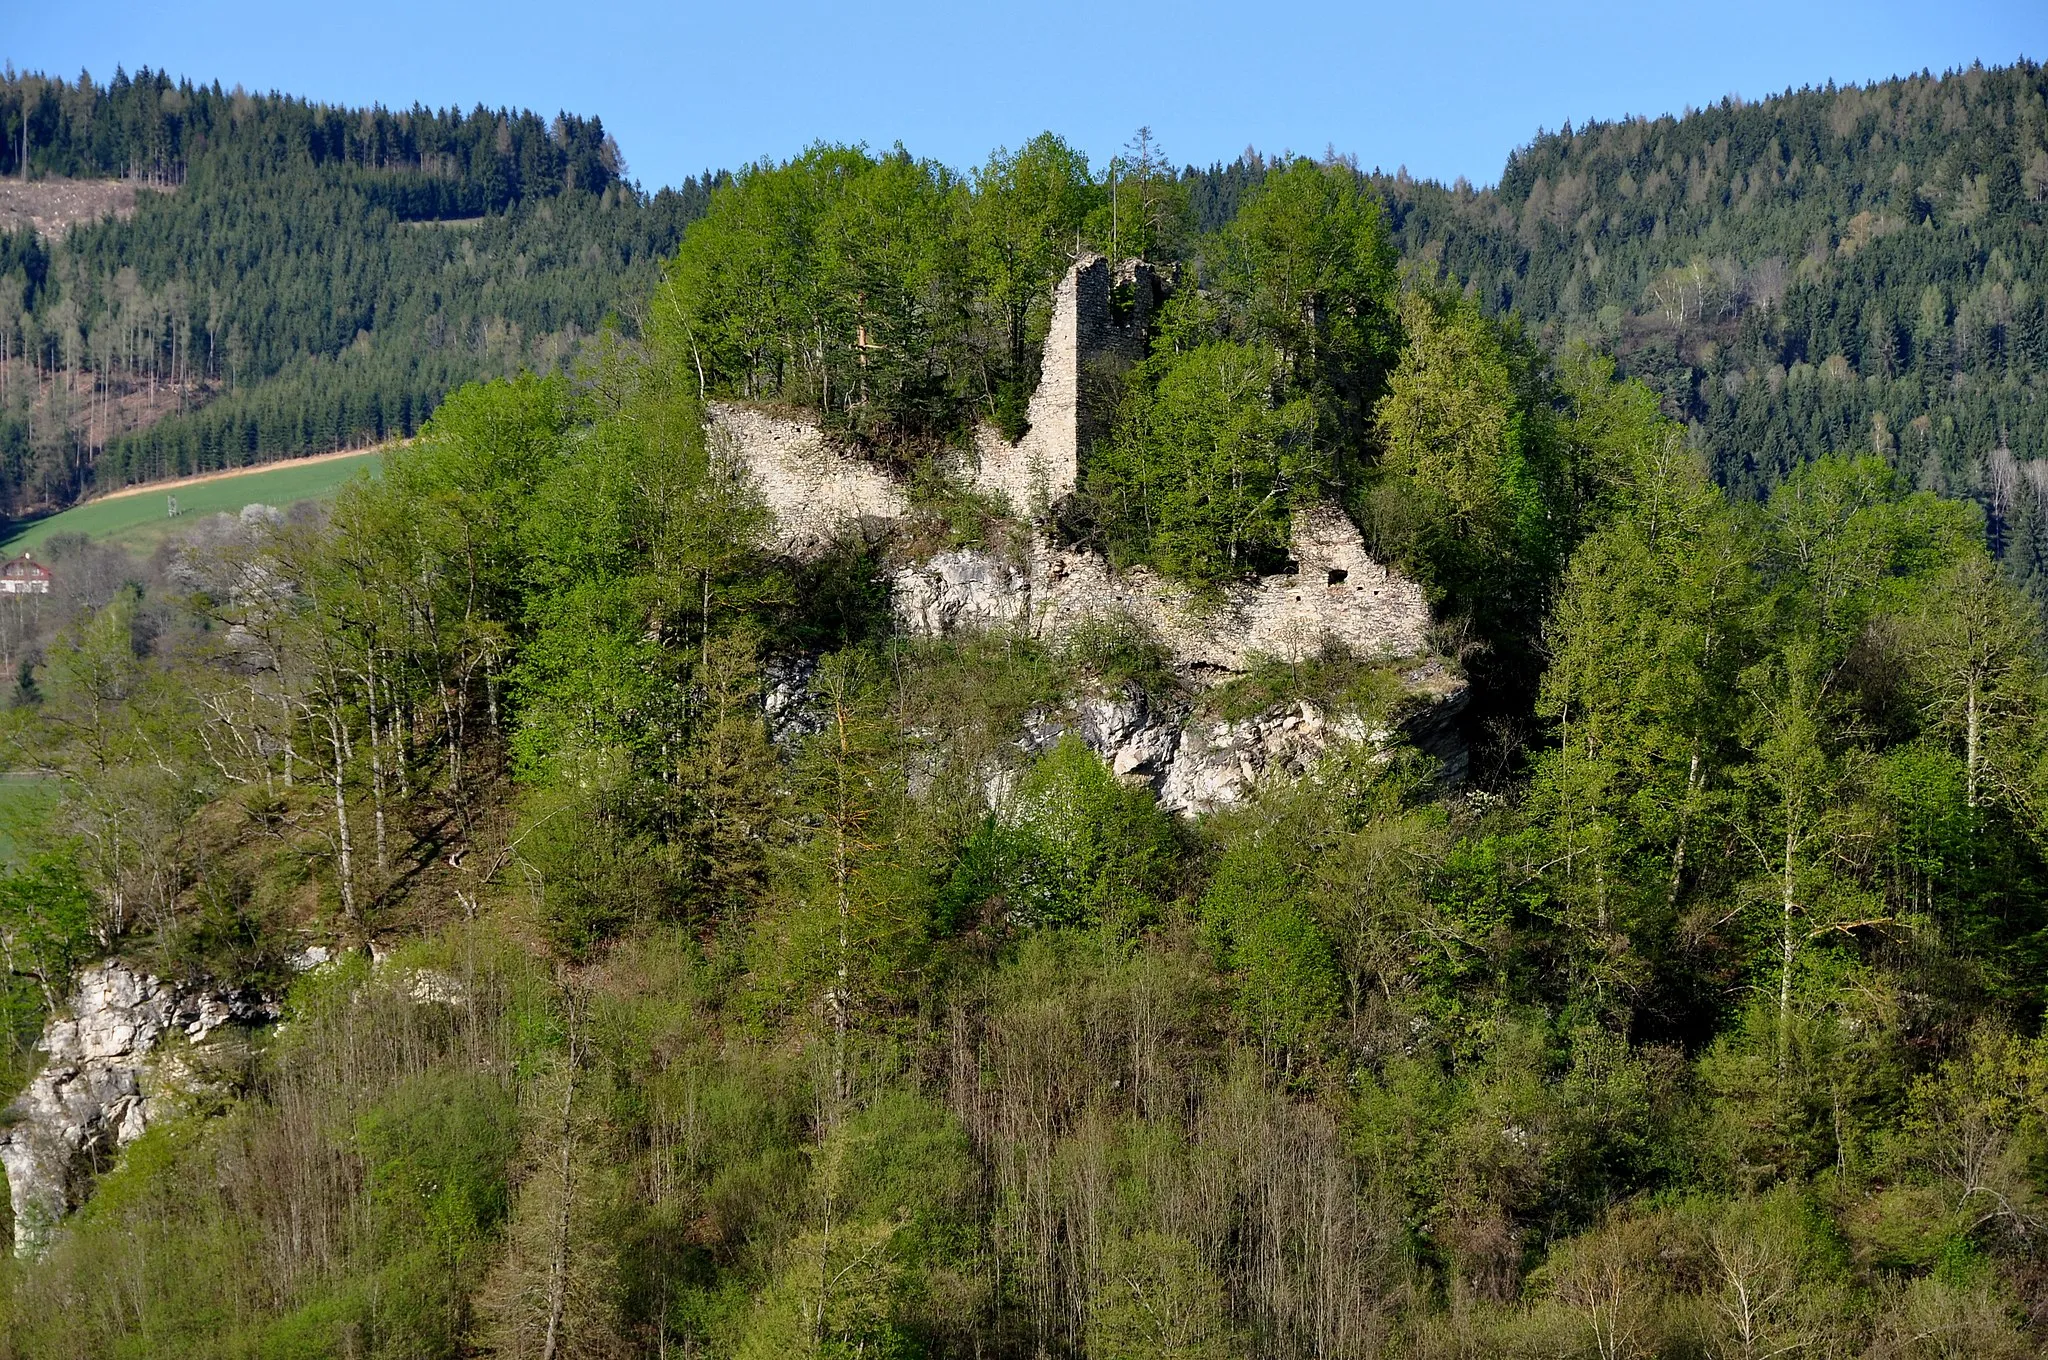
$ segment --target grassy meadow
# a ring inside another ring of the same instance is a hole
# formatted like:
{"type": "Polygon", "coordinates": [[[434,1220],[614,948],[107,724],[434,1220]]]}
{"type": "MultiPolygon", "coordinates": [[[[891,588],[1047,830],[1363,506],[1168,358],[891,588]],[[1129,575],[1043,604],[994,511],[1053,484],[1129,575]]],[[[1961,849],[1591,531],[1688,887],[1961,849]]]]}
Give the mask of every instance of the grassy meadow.
{"type": "Polygon", "coordinates": [[[246,504],[263,503],[282,508],[301,501],[326,498],[359,472],[376,473],[382,453],[372,452],[314,462],[288,462],[158,489],[133,490],[92,500],[50,516],[18,525],[0,545],[0,553],[9,556],[40,549],[53,534],[78,533],[99,542],[117,544],[135,553],[146,553],[167,536],[209,514],[239,512],[246,504]],[[168,498],[175,495],[180,513],[175,519],[168,515],[168,498]]]}

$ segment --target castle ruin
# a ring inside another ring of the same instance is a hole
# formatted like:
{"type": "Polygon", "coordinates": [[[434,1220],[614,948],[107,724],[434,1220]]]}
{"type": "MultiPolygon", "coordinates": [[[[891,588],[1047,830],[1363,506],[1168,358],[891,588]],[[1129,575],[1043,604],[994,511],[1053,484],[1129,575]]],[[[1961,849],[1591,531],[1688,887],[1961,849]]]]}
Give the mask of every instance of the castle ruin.
{"type": "MultiPolygon", "coordinates": [[[[1013,444],[984,424],[957,472],[973,488],[999,498],[1034,528],[1028,551],[1016,556],[976,550],[943,553],[896,570],[892,582],[897,617],[910,632],[935,637],[963,629],[1004,627],[1053,641],[1086,622],[1123,617],[1158,639],[1190,678],[1218,680],[1245,671],[1260,656],[1296,662],[1334,643],[1361,657],[1393,659],[1424,653],[1431,617],[1422,587],[1373,559],[1346,513],[1330,503],[1306,507],[1294,516],[1288,570],[1227,588],[1219,598],[1198,598],[1184,587],[1143,568],[1117,572],[1097,553],[1058,546],[1041,530],[1064,500],[1077,491],[1083,451],[1106,434],[1123,373],[1144,357],[1151,319],[1165,289],[1150,266],[1134,260],[1113,268],[1102,255],[1085,254],[1057,285],[1038,387],[1027,407],[1028,431],[1013,444]]],[[[743,467],[773,514],[769,550],[810,557],[847,531],[873,532],[909,512],[905,489],[894,476],[848,452],[812,423],[732,403],[712,404],[713,450],[743,467]]]]}
{"type": "Polygon", "coordinates": [[[1127,261],[1113,272],[1104,256],[1082,255],[1055,289],[1052,320],[1044,343],[1040,382],[1026,409],[1027,431],[1014,445],[985,423],[976,429],[973,466],[964,470],[974,488],[1005,499],[1020,518],[1041,519],[1078,486],[1081,451],[1107,433],[1123,371],[1145,357],[1150,323],[1162,289],[1153,267],[1141,261],[1127,261]],[[1117,290],[1126,290],[1130,303],[1121,316],[1112,302],[1117,290]]]}

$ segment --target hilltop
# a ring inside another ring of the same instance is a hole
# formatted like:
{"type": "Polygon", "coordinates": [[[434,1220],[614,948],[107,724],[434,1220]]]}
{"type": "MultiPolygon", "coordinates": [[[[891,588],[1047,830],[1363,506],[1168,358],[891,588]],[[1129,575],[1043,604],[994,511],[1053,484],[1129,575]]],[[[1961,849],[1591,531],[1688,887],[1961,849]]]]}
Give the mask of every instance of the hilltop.
{"type": "MultiPolygon", "coordinates": [[[[907,152],[821,142],[713,185],[624,332],[560,367],[467,383],[328,503],[192,517],[144,559],[67,534],[0,576],[5,865],[0,865],[0,1151],[16,1253],[0,1261],[0,1354],[12,1357],[719,1357],[723,1360],[1420,1360],[1768,1356],[2020,1360],[2048,1349],[2048,637],[2017,543],[1980,497],[1936,494],[1893,445],[1785,437],[1785,466],[1743,478],[1651,364],[1658,301],[1584,271],[1545,317],[1505,310],[1501,291],[1558,276],[1519,252],[1460,277],[1409,203],[1452,202],[1473,242],[1572,229],[1582,254],[1664,275],[1670,238],[1720,213],[1798,211],[1762,161],[1683,150],[1843,108],[1825,91],[1744,119],[1559,133],[1489,197],[1375,178],[1334,157],[1176,170],[1144,134],[1106,167],[1049,132],[960,170],[907,152]],[[1578,137],[1637,156],[1611,177],[1664,216],[1595,222],[1578,137]],[[1577,342],[1609,306],[1625,364],[1577,342]],[[1715,209],[1728,165],[1750,186],[1715,209]]],[[[390,239],[462,243],[640,209],[617,185],[497,204],[514,181],[365,166],[352,130],[286,103],[281,124],[348,133],[349,163],[285,158],[390,239]],[[381,193],[427,202],[484,217],[406,219],[381,193]]],[[[1986,292],[1942,293],[1948,360],[1862,373],[1845,350],[1721,386],[1744,400],[1920,396],[1933,440],[1952,401],[2028,402],[2031,375],[1975,346],[1986,292]]],[[[1826,255],[1733,321],[1766,340],[1891,241],[1958,258],[1989,232],[2025,241],[2035,209],[1933,177],[1915,222],[1826,255]]],[[[1730,319],[1692,291],[1657,334],[1710,371],[1730,319]]],[[[1984,75],[1984,126],[2034,138],[2024,70],[1984,75]]],[[[200,158],[135,217],[205,201],[200,158]]],[[[1953,92],[1902,81],[1888,129],[1953,92]]],[[[470,165],[523,143],[481,115],[470,165]]]]}
{"type": "Polygon", "coordinates": [[[0,728],[21,825],[0,884],[0,1067],[16,1090],[0,1138],[19,1256],[0,1264],[0,1346],[25,1359],[90,1355],[1165,1357],[2039,1354],[2044,1339],[2048,1120],[2048,638],[1966,503],[1915,488],[1880,457],[1815,453],[1758,501],[1714,485],[1698,437],[1651,387],[1488,307],[1401,246],[1377,185],[1342,162],[1264,164],[1219,227],[1202,227],[1199,179],[1156,163],[1102,169],[1048,134],[962,174],[906,153],[823,144],[715,187],[647,301],[641,328],[579,369],[469,384],[325,511],[213,515],[137,561],[70,540],[56,590],[0,596],[13,688],[0,728]]]}

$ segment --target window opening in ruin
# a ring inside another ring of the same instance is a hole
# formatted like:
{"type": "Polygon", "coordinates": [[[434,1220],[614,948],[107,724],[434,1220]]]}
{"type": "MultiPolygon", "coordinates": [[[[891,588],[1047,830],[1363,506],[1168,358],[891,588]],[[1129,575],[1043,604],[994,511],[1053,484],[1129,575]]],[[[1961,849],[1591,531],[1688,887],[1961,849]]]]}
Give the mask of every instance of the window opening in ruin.
{"type": "Polygon", "coordinates": [[[1342,583],[1347,579],[1348,573],[1345,569],[1331,568],[1327,574],[1327,581],[1329,585],[1336,585],[1342,583]]]}
{"type": "Polygon", "coordinates": [[[1298,575],[1300,570],[1300,566],[1299,562],[1292,560],[1288,560],[1283,569],[1283,574],[1288,575],[1298,575]]]}

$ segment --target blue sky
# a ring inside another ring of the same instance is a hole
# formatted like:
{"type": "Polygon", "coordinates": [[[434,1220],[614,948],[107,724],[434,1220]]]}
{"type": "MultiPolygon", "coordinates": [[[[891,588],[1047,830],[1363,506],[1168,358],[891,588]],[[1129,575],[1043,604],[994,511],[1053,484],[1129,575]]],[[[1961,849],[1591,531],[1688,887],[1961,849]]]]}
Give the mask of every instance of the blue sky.
{"type": "Polygon", "coordinates": [[[651,189],[702,168],[790,154],[814,139],[894,143],[962,167],[1050,127],[1101,161],[1146,123],[1176,161],[1228,160],[1245,147],[1355,153],[1363,165],[1486,184],[1539,127],[1640,113],[1676,112],[1735,92],[1750,99],[1795,86],[2048,56],[2048,0],[1693,1],[1686,4],[1326,3],[1262,0],[1141,7],[1049,0],[1039,3],[684,3],[467,5],[358,0],[348,5],[205,0],[178,3],[0,0],[0,56],[18,68],[109,76],[117,63],[345,103],[505,105],[598,114],[624,147],[631,173],[651,189]]]}

